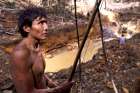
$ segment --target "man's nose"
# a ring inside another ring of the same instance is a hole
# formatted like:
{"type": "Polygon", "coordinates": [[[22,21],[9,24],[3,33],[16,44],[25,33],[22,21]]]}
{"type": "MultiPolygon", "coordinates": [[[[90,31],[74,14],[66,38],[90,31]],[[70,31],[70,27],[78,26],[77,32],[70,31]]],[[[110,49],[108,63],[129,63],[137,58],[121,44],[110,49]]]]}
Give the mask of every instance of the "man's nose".
{"type": "Polygon", "coordinates": [[[48,29],[48,25],[49,24],[45,23],[43,25],[45,31],[49,30],[48,29]]]}

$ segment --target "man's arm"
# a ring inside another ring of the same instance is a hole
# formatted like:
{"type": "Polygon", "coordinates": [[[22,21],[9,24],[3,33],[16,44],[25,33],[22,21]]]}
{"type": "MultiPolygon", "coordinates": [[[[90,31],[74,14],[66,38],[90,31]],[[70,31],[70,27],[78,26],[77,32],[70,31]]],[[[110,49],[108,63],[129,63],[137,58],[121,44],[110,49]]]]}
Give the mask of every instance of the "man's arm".
{"type": "Polygon", "coordinates": [[[46,73],[45,72],[44,76],[47,82],[48,87],[53,88],[58,86],[56,82],[54,82],[48,77],[46,73]]]}
{"type": "Polygon", "coordinates": [[[15,50],[12,54],[12,60],[11,65],[12,63],[11,67],[13,79],[16,89],[18,93],[33,93],[34,89],[35,89],[34,87],[34,83],[31,69],[30,64],[28,61],[29,59],[28,60],[29,52],[28,54],[27,50],[21,49],[17,50],[15,50]]]}

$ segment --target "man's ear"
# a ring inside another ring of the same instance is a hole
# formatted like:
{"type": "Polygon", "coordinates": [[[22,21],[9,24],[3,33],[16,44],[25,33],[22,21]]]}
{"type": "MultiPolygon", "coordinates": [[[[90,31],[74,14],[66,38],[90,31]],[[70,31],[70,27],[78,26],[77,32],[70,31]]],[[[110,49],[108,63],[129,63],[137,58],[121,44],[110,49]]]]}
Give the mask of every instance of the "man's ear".
{"type": "Polygon", "coordinates": [[[28,26],[23,26],[23,30],[26,32],[30,32],[30,29],[32,29],[28,26]]]}

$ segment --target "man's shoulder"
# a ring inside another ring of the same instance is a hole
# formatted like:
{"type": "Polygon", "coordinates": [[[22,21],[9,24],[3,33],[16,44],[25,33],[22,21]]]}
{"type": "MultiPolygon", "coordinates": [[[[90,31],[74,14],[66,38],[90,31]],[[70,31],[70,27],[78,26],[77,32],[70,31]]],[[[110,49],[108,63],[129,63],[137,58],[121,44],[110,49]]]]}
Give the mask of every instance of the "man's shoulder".
{"type": "Polygon", "coordinates": [[[11,54],[12,56],[21,57],[27,56],[29,53],[29,51],[24,44],[20,43],[16,45],[11,54]]]}

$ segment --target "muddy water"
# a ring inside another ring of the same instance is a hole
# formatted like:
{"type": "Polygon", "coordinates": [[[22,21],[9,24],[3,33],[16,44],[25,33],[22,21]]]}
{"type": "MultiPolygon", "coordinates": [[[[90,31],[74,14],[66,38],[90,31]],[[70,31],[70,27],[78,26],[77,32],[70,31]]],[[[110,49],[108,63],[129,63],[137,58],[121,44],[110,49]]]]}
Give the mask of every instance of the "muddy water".
{"type": "MultiPolygon", "coordinates": [[[[68,48],[62,49],[58,49],[57,52],[59,53],[54,54],[52,58],[46,56],[48,56],[47,54],[45,57],[46,63],[46,67],[45,71],[48,72],[56,72],[63,69],[67,68],[73,65],[78,49],[78,48],[79,47],[75,46],[75,44],[71,44],[72,47],[76,47],[74,48],[71,50],[66,49],[68,48]]],[[[99,48],[101,48],[101,42],[96,40],[92,41],[94,40],[88,40],[85,45],[81,55],[82,62],[87,62],[87,61],[92,59],[93,55],[97,53],[99,48]]]]}
{"type": "MultiPolygon", "coordinates": [[[[73,42],[73,38],[77,37],[76,36],[76,32],[75,34],[76,31],[72,31],[68,32],[64,33],[65,32],[58,33],[48,37],[47,42],[43,45],[47,46],[46,49],[47,51],[47,48],[54,48],[58,45],[62,45],[64,44],[65,46],[61,48],[53,49],[56,50],[55,52],[51,53],[45,53],[44,56],[46,63],[46,67],[45,72],[56,72],[58,71],[69,67],[72,66],[78,50],[77,42],[74,42],[73,42]],[[68,48],[71,47],[70,49],[68,48]]],[[[82,58],[82,62],[85,62],[92,59],[93,56],[98,50],[101,46],[101,42],[100,42],[96,40],[91,40],[91,37],[87,41],[84,47],[83,51],[81,55],[82,55],[81,60],[82,58]]],[[[13,45],[9,45],[5,47],[6,46],[0,46],[0,48],[4,49],[7,53],[10,53],[12,51],[13,47],[15,47],[16,44],[11,44],[13,45]]],[[[97,29],[98,28],[94,27],[94,33],[92,30],[92,33],[88,36],[90,37],[90,35],[92,35],[93,36],[98,34],[97,29]]],[[[81,27],[79,33],[80,31],[81,39],[82,37],[83,32],[84,34],[85,29],[84,27],[81,27]]],[[[75,38],[74,40],[75,41],[75,38]]]]}
{"type": "MultiPolygon", "coordinates": [[[[61,48],[55,49],[56,50],[52,53],[45,53],[44,56],[46,63],[46,67],[45,72],[55,72],[59,71],[63,69],[65,69],[73,65],[76,55],[78,51],[78,47],[77,42],[73,42],[75,43],[69,43],[65,46],[61,48]]],[[[85,44],[85,45],[81,54],[81,58],[82,62],[87,62],[87,61],[92,59],[93,55],[97,53],[99,48],[101,48],[101,41],[97,40],[94,40],[88,39],[85,44]]],[[[0,46],[0,48],[1,48],[8,53],[11,53],[12,49],[14,48],[16,44],[12,44],[14,45],[5,46],[7,47],[3,46],[0,46]]]]}
{"type": "MultiPolygon", "coordinates": [[[[58,49],[57,48],[55,52],[51,53],[45,53],[44,56],[46,63],[46,67],[45,72],[55,72],[59,71],[63,69],[65,69],[73,65],[76,55],[78,51],[78,49],[77,42],[69,44],[64,47],[58,49]]],[[[97,40],[92,40],[88,39],[86,43],[85,44],[85,45],[81,54],[81,59],[83,63],[89,61],[87,60],[91,60],[94,54],[95,54],[99,51],[97,50],[102,47],[101,45],[101,41],[97,40]]],[[[11,52],[15,45],[11,45],[13,46],[3,47],[2,45],[0,48],[4,49],[7,53],[11,53],[11,52]]]]}

